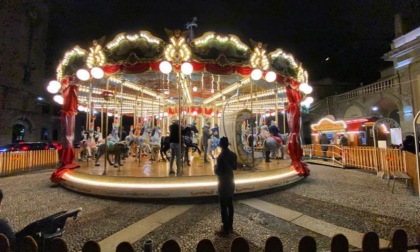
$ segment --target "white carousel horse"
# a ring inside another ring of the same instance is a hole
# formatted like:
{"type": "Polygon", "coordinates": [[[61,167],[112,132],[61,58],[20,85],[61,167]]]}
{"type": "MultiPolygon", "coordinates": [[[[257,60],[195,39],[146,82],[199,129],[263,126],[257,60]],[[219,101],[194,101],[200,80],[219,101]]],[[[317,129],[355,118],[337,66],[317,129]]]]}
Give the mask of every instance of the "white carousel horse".
{"type": "Polygon", "coordinates": [[[96,144],[100,144],[104,142],[103,135],[102,137],[102,132],[99,131],[95,131],[93,135],[95,140],[96,144]]]}
{"type": "Polygon", "coordinates": [[[79,156],[79,160],[81,160],[85,158],[89,159],[90,157],[91,159],[94,153],[95,153],[97,149],[95,141],[94,135],[92,132],[84,131],[83,134],[83,138],[80,143],[80,149],[79,156]]]}
{"type": "Polygon", "coordinates": [[[155,161],[159,161],[159,155],[161,138],[161,131],[158,127],[154,129],[154,132],[150,140],[151,153],[151,157],[150,160],[155,161]]]}
{"type": "Polygon", "coordinates": [[[136,156],[139,160],[142,156],[146,156],[150,154],[151,153],[150,140],[150,136],[149,129],[147,128],[145,128],[142,135],[138,137],[134,140],[134,144],[136,144],[137,148],[137,156],[136,156]]]}
{"type": "Polygon", "coordinates": [[[285,147],[284,149],[285,144],[284,139],[279,137],[270,135],[270,136],[265,139],[263,143],[263,145],[268,152],[269,149],[270,153],[270,157],[273,158],[279,158],[284,159],[285,157],[285,147]]]}

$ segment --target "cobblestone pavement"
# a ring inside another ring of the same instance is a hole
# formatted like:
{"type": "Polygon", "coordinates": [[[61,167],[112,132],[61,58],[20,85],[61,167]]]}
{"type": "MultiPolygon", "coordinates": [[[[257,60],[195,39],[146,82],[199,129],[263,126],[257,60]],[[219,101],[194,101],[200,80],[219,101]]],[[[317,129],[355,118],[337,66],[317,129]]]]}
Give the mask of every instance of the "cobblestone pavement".
{"type": "Polygon", "coordinates": [[[192,208],[161,225],[134,243],[136,250],[141,251],[145,241],[149,239],[153,240],[155,252],[167,239],[176,239],[184,251],[195,251],[196,244],[202,239],[207,238],[213,241],[218,251],[229,251],[230,242],[238,235],[246,238],[250,242],[251,251],[263,251],[265,239],[273,235],[281,238],[285,251],[296,251],[300,238],[306,235],[313,236],[317,242],[318,251],[328,251],[331,238],[316,233],[242,203],[241,199],[257,198],[266,202],[291,209],[321,220],[362,233],[373,231],[379,234],[380,238],[388,240],[395,229],[402,228],[408,232],[410,243],[415,243],[415,234],[420,232],[420,202],[418,196],[413,196],[402,183],[397,182],[393,195],[386,181],[373,174],[355,169],[342,169],[310,164],[311,175],[298,183],[285,188],[245,195],[236,196],[234,227],[236,234],[223,238],[214,235],[214,231],[220,227],[219,209],[216,197],[195,199],[147,200],[133,200],[102,198],[76,193],[52,184],[49,179],[52,170],[46,170],[13,176],[0,178],[0,186],[5,194],[1,216],[7,216],[16,231],[36,220],[62,210],[69,210],[80,207],[84,208],[77,220],[68,219],[63,237],[68,243],[70,251],[80,251],[83,244],[89,240],[100,241],[128,226],[170,205],[193,204],[192,208]]]}

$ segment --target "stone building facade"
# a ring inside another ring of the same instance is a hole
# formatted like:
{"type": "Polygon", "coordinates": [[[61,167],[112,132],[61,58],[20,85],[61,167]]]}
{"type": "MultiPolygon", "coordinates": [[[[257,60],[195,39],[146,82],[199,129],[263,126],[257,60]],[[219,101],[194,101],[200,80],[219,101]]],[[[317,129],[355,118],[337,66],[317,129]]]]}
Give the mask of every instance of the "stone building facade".
{"type": "Polygon", "coordinates": [[[47,42],[48,16],[48,2],[41,0],[13,0],[13,1],[0,1],[0,20],[1,24],[0,49],[0,145],[23,140],[27,141],[58,140],[60,135],[58,108],[51,101],[50,95],[47,94],[46,87],[45,71],[47,42]]]}

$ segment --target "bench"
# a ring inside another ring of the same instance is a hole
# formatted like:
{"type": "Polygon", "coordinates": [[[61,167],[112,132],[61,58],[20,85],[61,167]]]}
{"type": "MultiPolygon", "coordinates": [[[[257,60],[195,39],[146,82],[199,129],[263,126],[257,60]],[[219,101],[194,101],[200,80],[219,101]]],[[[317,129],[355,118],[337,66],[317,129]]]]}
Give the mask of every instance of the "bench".
{"type": "Polygon", "coordinates": [[[407,173],[399,171],[393,171],[389,173],[388,182],[388,186],[391,179],[393,180],[392,188],[392,192],[393,194],[395,183],[395,182],[397,179],[402,180],[404,180],[406,184],[408,190],[410,184],[412,189],[412,179],[407,173]]]}

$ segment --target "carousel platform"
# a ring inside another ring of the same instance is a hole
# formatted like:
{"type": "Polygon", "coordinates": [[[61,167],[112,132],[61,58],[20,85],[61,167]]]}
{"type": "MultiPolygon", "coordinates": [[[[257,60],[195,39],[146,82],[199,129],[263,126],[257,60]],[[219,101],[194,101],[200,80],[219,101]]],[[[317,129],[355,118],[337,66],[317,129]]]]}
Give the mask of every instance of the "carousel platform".
{"type": "MultiPolygon", "coordinates": [[[[93,160],[85,161],[76,161],[80,166],[80,168],[68,171],[64,174],[60,183],[65,188],[82,193],[93,195],[126,198],[174,198],[195,197],[212,196],[217,195],[217,178],[214,174],[213,169],[215,160],[210,159],[208,163],[204,163],[202,156],[196,154],[189,158],[191,166],[184,165],[182,175],[169,175],[169,162],[161,161],[151,161],[148,156],[144,156],[139,160],[133,157],[129,157],[124,161],[124,165],[117,168],[107,165],[106,169],[102,158],[100,166],[95,166],[93,160]]],[[[236,194],[258,191],[285,186],[296,182],[302,179],[294,170],[290,168],[290,160],[272,160],[268,163],[262,162],[252,170],[246,167],[234,171],[236,188],[236,194]]]]}

